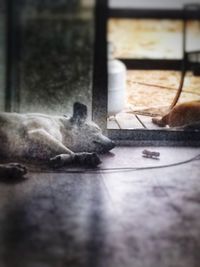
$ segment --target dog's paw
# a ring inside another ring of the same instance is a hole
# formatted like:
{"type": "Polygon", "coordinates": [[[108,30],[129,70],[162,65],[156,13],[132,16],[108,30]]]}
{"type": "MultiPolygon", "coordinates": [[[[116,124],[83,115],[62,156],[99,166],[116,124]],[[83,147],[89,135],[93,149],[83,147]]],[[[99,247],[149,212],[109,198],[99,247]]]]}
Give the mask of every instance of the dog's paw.
{"type": "Polygon", "coordinates": [[[55,168],[59,168],[72,164],[77,164],[81,166],[91,167],[95,167],[99,165],[102,162],[96,153],[88,153],[84,152],[82,153],[77,153],[72,155],[66,154],[61,154],[54,157],[49,160],[49,163],[50,167],[55,168]]]}
{"type": "Polygon", "coordinates": [[[63,166],[62,156],[61,155],[57,155],[57,156],[50,158],[49,163],[50,167],[55,168],[59,168],[63,166]]]}
{"type": "Polygon", "coordinates": [[[76,163],[77,163],[83,166],[90,167],[94,167],[92,168],[99,166],[97,165],[101,164],[101,161],[99,157],[96,153],[77,153],[75,157],[76,157],[75,159],[76,163]]]}
{"type": "Polygon", "coordinates": [[[64,166],[65,165],[72,163],[72,156],[67,154],[61,154],[59,155],[58,155],[54,157],[50,158],[49,163],[50,167],[55,168],[60,168],[64,166]]]}
{"type": "Polygon", "coordinates": [[[17,178],[15,179],[22,178],[27,172],[27,168],[25,166],[18,163],[8,163],[10,164],[6,164],[5,169],[5,176],[8,178],[17,178]]]}
{"type": "Polygon", "coordinates": [[[101,161],[99,157],[96,153],[91,153],[91,155],[88,155],[86,158],[86,165],[93,167],[95,167],[99,165],[100,163],[101,165],[101,161]]]}

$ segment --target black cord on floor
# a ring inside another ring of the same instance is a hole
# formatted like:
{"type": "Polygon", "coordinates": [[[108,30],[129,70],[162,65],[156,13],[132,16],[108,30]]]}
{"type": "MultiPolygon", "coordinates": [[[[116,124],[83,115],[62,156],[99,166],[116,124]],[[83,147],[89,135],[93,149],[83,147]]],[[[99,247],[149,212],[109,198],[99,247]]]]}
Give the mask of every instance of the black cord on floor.
{"type": "Polygon", "coordinates": [[[113,172],[128,172],[135,171],[146,170],[157,169],[166,168],[183,165],[194,161],[200,160],[200,154],[197,155],[187,160],[174,163],[157,166],[153,166],[135,167],[122,167],[104,168],[100,168],[92,169],[86,168],[78,170],[70,169],[55,169],[50,171],[48,170],[37,170],[37,171],[29,169],[29,171],[36,172],[54,173],[52,172],[61,173],[78,173],[82,174],[93,173],[108,172],[106,173],[113,172]]]}

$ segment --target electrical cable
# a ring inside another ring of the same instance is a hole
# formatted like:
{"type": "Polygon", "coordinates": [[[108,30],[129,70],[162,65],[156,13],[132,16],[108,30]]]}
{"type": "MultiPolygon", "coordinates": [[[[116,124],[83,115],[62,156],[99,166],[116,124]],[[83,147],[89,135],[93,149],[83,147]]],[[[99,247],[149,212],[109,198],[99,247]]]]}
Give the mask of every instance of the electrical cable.
{"type": "MultiPolygon", "coordinates": [[[[82,174],[93,173],[105,173],[113,172],[111,173],[120,172],[128,172],[146,170],[157,169],[166,168],[183,165],[194,161],[200,160],[200,154],[197,155],[187,160],[182,161],[169,164],[154,166],[133,167],[121,167],[103,168],[98,168],[92,169],[86,168],[78,170],[70,169],[56,169],[49,171],[48,169],[47,171],[41,170],[33,171],[31,172],[39,172],[54,173],[52,172],[61,173],[78,173],[82,174]]],[[[29,171],[32,171],[30,169],[29,168],[29,171]]]]}

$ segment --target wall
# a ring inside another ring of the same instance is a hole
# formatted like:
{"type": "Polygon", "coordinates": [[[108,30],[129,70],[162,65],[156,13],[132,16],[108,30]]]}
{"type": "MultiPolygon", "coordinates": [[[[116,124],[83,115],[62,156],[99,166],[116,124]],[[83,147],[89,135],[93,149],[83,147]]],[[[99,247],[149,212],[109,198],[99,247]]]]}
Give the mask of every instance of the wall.
{"type": "Polygon", "coordinates": [[[0,5],[0,111],[4,110],[5,90],[5,15],[4,11],[3,2],[1,2],[0,5]]]}

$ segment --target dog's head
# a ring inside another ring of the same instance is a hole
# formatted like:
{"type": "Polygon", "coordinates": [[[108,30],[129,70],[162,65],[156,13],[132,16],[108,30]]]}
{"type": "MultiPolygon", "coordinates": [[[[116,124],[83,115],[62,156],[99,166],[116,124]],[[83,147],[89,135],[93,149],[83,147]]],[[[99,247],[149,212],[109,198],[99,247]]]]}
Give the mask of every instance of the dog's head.
{"type": "Polygon", "coordinates": [[[102,132],[98,125],[91,121],[87,121],[87,107],[84,105],[80,103],[76,102],[74,105],[73,110],[73,114],[72,116],[69,120],[68,129],[70,129],[70,137],[71,141],[69,145],[68,143],[68,148],[75,152],[94,152],[105,153],[109,151],[115,147],[115,146],[114,142],[102,134],[102,132]]]}

